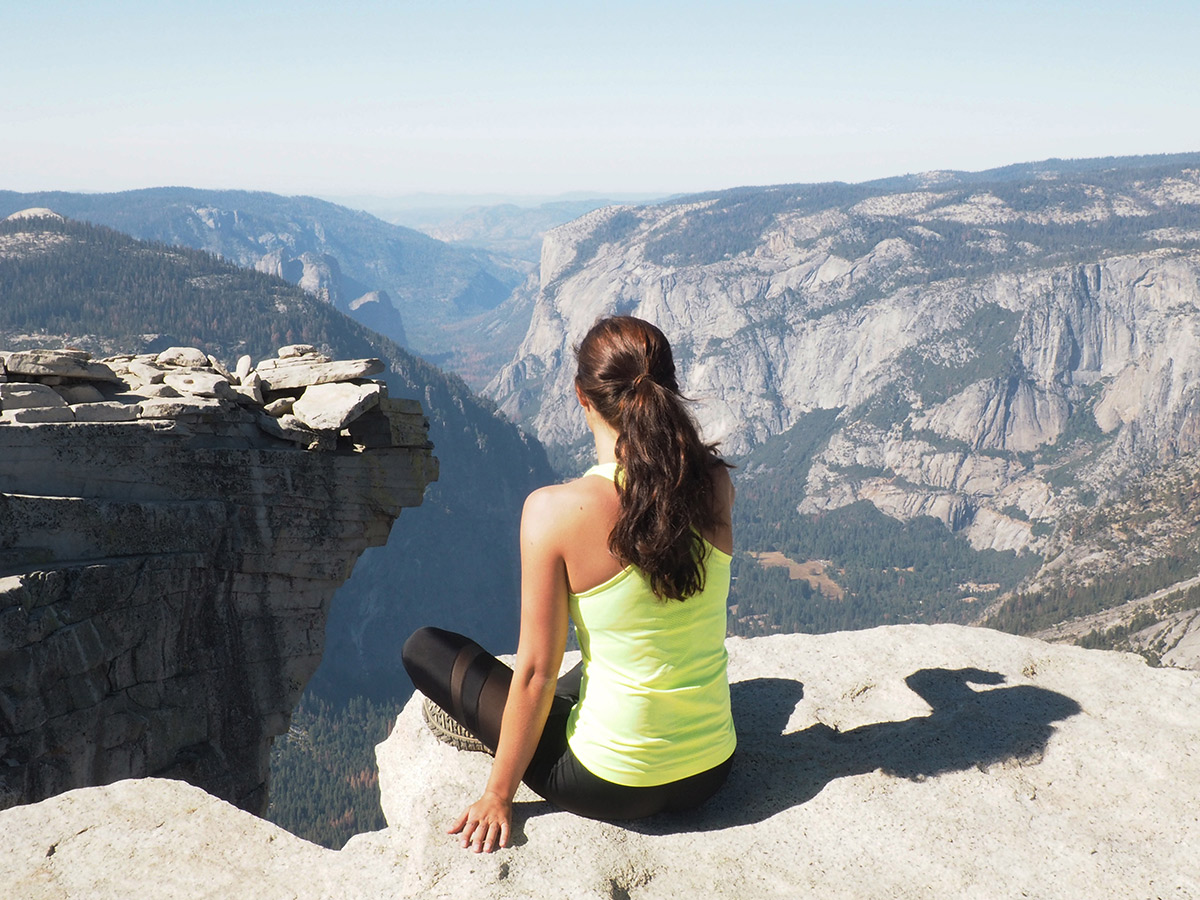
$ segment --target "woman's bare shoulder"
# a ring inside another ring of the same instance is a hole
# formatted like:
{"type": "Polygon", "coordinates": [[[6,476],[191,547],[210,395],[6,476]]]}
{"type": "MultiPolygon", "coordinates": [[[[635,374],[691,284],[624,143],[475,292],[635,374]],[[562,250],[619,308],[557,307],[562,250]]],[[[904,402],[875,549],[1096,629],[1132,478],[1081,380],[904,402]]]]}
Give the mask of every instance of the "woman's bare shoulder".
{"type": "Polygon", "coordinates": [[[733,481],[730,474],[730,466],[718,457],[714,457],[710,465],[709,474],[714,490],[714,496],[721,502],[727,505],[732,505],[735,492],[733,481]]]}
{"type": "Polygon", "coordinates": [[[527,496],[523,512],[523,521],[531,519],[536,521],[529,523],[549,528],[561,528],[564,524],[580,517],[591,515],[597,503],[602,501],[607,490],[611,494],[611,484],[597,478],[578,478],[573,480],[536,489],[527,496]]]}

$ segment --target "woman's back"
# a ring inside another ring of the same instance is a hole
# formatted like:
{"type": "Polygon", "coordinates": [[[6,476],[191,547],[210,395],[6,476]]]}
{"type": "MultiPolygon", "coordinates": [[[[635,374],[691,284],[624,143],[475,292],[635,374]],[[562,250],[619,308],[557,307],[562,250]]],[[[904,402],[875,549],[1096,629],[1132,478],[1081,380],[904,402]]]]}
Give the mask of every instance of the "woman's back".
{"type": "MultiPolygon", "coordinates": [[[[648,577],[634,565],[623,566],[593,587],[569,593],[569,604],[583,658],[583,689],[567,723],[567,738],[573,753],[589,770],[614,783],[632,786],[658,785],[692,776],[726,760],[737,745],[730,713],[724,642],[731,555],[706,538],[702,545],[704,576],[703,589],[683,600],[656,598],[648,577]]],[[[616,476],[616,464],[595,466],[583,480],[588,491],[616,476]]],[[[714,477],[729,482],[721,466],[714,477]]]]}
{"type": "MultiPolygon", "coordinates": [[[[584,593],[609,580],[625,568],[624,564],[613,556],[609,546],[609,537],[620,512],[620,501],[613,481],[601,476],[591,475],[545,489],[546,507],[534,510],[535,514],[552,516],[561,536],[568,588],[572,594],[584,593]]],[[[732,554],[733,544],[731,518],[733,487],[725,465],[717,464],[710,469],[718,522],[714,527],[702,530],[701,534],[708,543],[727,554],[732,554]]]]}

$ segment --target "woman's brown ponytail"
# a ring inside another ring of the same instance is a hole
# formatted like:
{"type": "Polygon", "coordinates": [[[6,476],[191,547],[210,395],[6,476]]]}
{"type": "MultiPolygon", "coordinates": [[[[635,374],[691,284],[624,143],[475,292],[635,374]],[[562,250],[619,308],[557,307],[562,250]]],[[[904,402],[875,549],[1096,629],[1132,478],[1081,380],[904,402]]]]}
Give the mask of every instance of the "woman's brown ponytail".
{"type": "Polygon", "coordinates": [[[611,552],[623,562],[635,565],[647,574],[656,597],[683,600],[704,588],[704,545],[699,533],[718,525],[709,467],[720,463],[713,445],[705,445],[679,391],[669,342],[657,327],[638,318],[619,316],[599,319],[576,349],[578,369],[576,384],[595,410],[618,431],[616,458],[624,474],[618,485],[621,512],[608,540],[611,552]]]}

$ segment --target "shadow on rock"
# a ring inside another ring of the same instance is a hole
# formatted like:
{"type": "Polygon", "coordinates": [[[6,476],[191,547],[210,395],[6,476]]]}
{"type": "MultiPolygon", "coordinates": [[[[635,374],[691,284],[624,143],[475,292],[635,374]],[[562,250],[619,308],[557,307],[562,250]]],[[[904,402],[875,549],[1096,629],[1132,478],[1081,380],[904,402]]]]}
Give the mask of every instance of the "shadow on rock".
{"type": "Polygon", "coordinates": [[[834,778],[877,771],[917,781],[949,772],[1011,764],[1030,765],[1039,762],[1054,728],[1051,723],[1079,713],[1082,707],[1066,695],[1027,685],[975,691],[968,684],[995,685],[1005,682],[1000,673],[969,669],[921,669],[906,678],[906,684],[933,708],[929,715],[900,721],[869,724],[843,733],[820,723],[795,733],[782,733],[804,691],[801,683],[791,679],[759,678],[730,685],[739,745],[729,781],[711,801],[694,813],[662,816],[627,824],[630,829],[649,834],[710,830],[755,823],[813,798],[834,778]]]}

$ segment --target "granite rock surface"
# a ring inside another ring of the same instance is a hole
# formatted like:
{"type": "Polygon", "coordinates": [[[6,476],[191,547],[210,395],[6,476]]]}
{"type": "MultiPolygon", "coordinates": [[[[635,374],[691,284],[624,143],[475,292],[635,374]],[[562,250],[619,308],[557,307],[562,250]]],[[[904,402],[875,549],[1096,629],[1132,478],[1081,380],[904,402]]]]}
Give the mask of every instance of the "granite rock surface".
{"type": "Polygon", "coordinates": [[[0,813],[0,880],[23,898],[209,897],[304,898],[636,898],[1000,898],[1200,897],[1200,733],[1200,674],[1149,667],[1137,656],[1063,646],[960,626],[895,626],[854,633],[776,636],[728,642],[739,743],[737,764],[726,787],[700,811],[622,826],[575,818],[523,791],[517,797],[514,845],[487,857],[464,851],[443,830],[484,784],[490,758],[440,745],[422,724],[418,697],[408,704],[378,755],[387,830],[358,836],[336,852],[308,844],[188,785],[148,779],[86,789],[0,813]]]}

